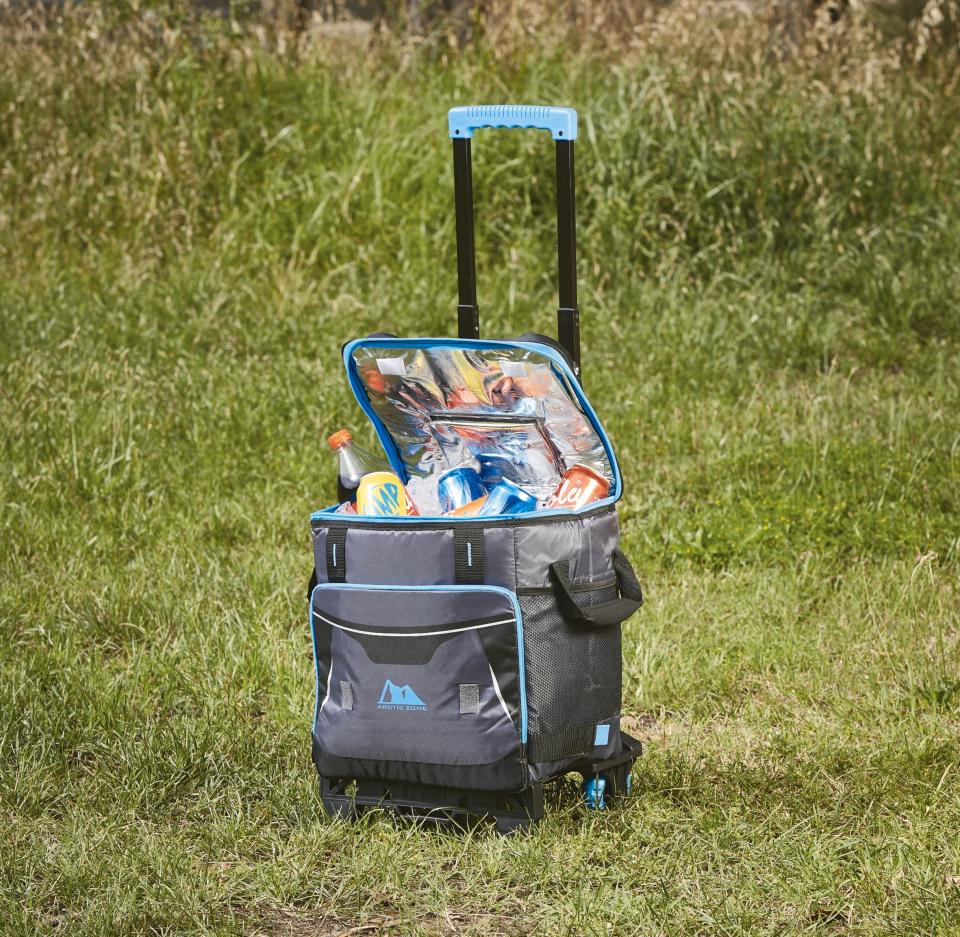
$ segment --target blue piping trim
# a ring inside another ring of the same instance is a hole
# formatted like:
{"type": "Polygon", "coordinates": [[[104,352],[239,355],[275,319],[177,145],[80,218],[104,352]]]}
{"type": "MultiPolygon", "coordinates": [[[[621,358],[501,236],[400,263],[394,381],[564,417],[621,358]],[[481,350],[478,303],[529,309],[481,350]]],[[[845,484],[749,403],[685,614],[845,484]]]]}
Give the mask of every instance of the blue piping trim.
{"type": "Polygon", "coordinates": [[[376,433],[391,466],[405,484],[408,479],[408,475],[395,443],[383,423],[376,414],[369,403],[369,399],[357,374],[351,355],[360,340],[354,340],[344,347],[343,355],[349,383],[360,406],[374,427],[376,433]]]}
{"type": "MultiPolygon", "coordinates": [[[[451,517],[443,515],[431,516],[405,516],[336,515],[336,519],[348,520],[351,525],[355,523],[371,523],[375,524],[384,522],[415,525],[424,521],[435,522],[440,521],[450,524],[493,521],[507,519],[516,519],[519,515],[461,516],[451,517]]],[[[614,503],[617,499],[611,496],[591,503],[586,507],[575,511],[567,510],[540,510],[530,514],[531,518],[557,517],[569,519],[574,518],[588,510],[594,510],[614,503]]],[[[334,517],[338,504],[310,513],[310,520],[321,520],[334,517]]]]}
{"type": "MultiPolygon", "coordinates": [[[[613,473],[614,487],[611,495],[576,511],[539,511],[536,516],[557,515],[573,515],[618,501],[622,493],[621,473],[609,437],[569,367],[560,354],[547,345],[530,342],[514,342],[497,340],[445,339],[398,339],[379,338],[375,339],[355,339],[344,346],[343,357],[350,385],[361,408],[371,422],[391,465],[401,479],[406,481],[408,476],[396,445],[386,427],[373,410],[356,370],[352,355],[358,346],[425,349],[432,347],[444,347],[490,349],[524,349],[541,354],[550,359],[579,403],[582,410],[601,439],[613,473]]],[[[452,522],[471,522],[473,517],[448,518],[452,522]]],[[[414,522],[424,518],[407,518],[414,522]]],[[[393,520],[403,520],[399,516],[393,520]]]]}
{"type": "Polygon", "coordinates": [[[521,743],[527,744],[527,707],[525,686],[526,678],[522,616],[517,596],[509,590],[502,587],[486,585],[444,585],[422,586],[387,585],[347,583],[318,583],[311,592],[310,603],[310,624],[314,650],[316,681],[316,698],[313,724],[315,730],[320,704],[320,678],[314,610],[314,597],[318,589],[342,589],[368,591],[445,592],[491,592],[500,594],[508,598],[514,610],[518,649],[518,676],[520,703],[521,731],[521,743]]]}

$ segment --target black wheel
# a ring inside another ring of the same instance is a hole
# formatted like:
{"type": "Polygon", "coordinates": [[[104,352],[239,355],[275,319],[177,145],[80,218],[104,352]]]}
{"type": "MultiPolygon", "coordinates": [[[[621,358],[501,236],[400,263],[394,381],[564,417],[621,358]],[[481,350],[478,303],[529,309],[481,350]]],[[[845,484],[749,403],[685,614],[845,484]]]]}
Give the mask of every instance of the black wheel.
{"type": "Polygon", "coordinates": [[[494,826],[497,832],[503,835],[509,835],[527,831],[530,827],[531,823],[528,819],[514,818],[496,818],[494,826]]]}
{"type": "Polygon", "coordinates": [[[625,798],[631,793],[632,779],[631,771],[634,763],[630,762],[609,769],[601,775],[606,781],[605,796],[609,799],[617,800],[625,798]]]}

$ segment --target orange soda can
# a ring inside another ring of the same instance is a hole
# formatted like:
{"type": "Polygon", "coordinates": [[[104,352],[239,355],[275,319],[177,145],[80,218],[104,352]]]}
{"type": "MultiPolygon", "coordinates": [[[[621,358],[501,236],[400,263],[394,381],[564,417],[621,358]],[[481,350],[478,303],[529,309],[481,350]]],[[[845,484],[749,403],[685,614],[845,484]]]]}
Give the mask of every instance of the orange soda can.
{"type": "Polygon", "coordinates": [[[561,509],[574,510],[601,499],[608,495],[610,487],[608,480],[598,472],[586,465],[575,465],[565,472],[559,485],[544,505],[544,509],[561,509]]]}

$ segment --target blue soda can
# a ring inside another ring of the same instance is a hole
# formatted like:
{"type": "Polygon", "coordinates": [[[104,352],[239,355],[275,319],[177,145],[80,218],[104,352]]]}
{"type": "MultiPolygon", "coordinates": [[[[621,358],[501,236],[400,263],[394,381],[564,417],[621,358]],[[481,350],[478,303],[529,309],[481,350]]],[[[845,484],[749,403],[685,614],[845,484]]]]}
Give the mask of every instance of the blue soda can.
{"type": "Polygon", "coordinates": [[[537,499],[532,495],[510,480],[504,478],[494,487],[476,516],[485,516],[507,514],[522,514],[532,512],[537,509],[537,499]]]}
{"type": "Polygon", "coordinates": [[[479,474],[481,482],[487,491],[492,490],[506,475],[505,469],[511,465],[510,460],[498,453],[481,453],[476,456],[480,466],[479,474]]]}
{"type": "Polygon", "coordinates": [[[438,483],[438,496],[443,513],[447,513],[468,503],[482,497],[486,494],[486,490],[482,484],[479,473],[475,469],[468,467],[461,467],[448,471],[440,476],[438,483]]]}

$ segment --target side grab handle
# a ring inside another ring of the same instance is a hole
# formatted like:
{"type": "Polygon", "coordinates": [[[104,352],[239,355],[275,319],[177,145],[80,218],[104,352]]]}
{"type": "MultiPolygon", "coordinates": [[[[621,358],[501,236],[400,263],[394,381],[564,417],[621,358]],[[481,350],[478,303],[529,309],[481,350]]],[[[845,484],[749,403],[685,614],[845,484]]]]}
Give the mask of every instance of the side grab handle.
{"type": "Polygon", "coordinates": [[[582,609],[575,601],[569,575],[569,564],[565,561],[551,564],[551,577],[561,610],[569,621],[589,627],[610,627],[625,621],[643,605],[642,591],[632,566],[621,550],[616,549],[613,554],[613,562],[620,598],[582,609]]]}

